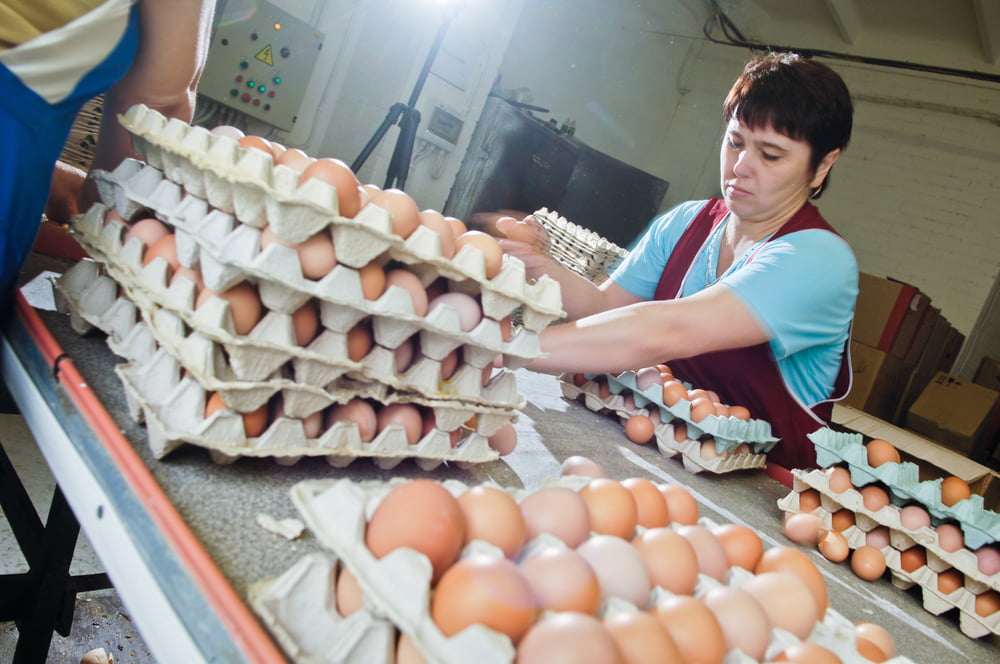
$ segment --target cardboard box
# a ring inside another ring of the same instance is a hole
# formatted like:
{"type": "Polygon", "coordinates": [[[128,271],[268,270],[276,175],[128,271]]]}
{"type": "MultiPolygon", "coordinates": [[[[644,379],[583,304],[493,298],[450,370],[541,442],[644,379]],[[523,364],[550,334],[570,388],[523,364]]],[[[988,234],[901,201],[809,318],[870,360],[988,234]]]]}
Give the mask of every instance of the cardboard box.
{"type": "Polygon", "coordinates": [[[997,404],[1000,399],[1000,392],[960,379],[945,372],[938,372],[909,409],[906,419],[906,427],[976,459],[980,456],[987,459],[992,450],[992,443],[996,427],[997,404]],[[983,449],[988,444],[990,449],[983,449]]]}
{"type": "Polygon", "coordinates": [[[1000,391],[1000,361],[989,357],[983,357],[978,368],[973,381],[975,383],[991,389],[1000,391]]]}
{"type": "Polygon", "coordinates": [[[938,371],[946,372],[950,372],[965,340],[965,336],[955,328],[949,324],[948,335],[946,339],[942,357],[938,365],[938,371]]]}
{"type": "Polygon", "coordinates": [[[921,316],[916,332],[913,336],[909,346],[900,357],[906,362],[916,365],[924,355],[926,349],[932,333],[940,318],[940,310],[932,305],[928,305],[924,310],[921,316]]]}
{"type": "Polygon", "coordinates": [[[852,338],[871,347],[891,353],[903,359],[908,352],[930,302],[929,298],[914,286],[895,280],[879,277],[863,272],[859,274],[859,294],[857,299],[852,338]]]}
{"type": "Polygon", "coordinates": [[[851,391],[842,403],[885,420],[891,420],[894,416],[903,390],[909,379],[913,366],[886,352],[856,341],[852,340],[850,346],[853,379],[851,391]]]}
{"type": "MultiPolygon", "coordinates": [[[[1000,492],[1000,476],[990,469],[947,447],[914,432],[896,426],[840,402],[834,405],[832,419],[835,426],[861,434],[867,439],[878,438],[889,441],[900,451],[903,460],[915,463],[918,467],[920,481],[953,476],[959,477],[968,483],[973,492],[985,496],[1000,492]]],[[[989,504],[997,504],[995,500],[989,504]]]]}

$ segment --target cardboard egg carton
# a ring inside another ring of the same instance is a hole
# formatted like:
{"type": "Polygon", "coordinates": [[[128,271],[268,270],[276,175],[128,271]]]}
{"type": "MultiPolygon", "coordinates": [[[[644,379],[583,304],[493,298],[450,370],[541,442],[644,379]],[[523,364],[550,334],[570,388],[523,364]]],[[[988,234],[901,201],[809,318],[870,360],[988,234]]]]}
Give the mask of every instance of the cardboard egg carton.
{"type": "MultiPolygon", "coordinates": [[[[477,624],[449,639],[440,632],[429,616],[431,567],[428,558],[411,549],[399,549],[377,560],[364,546],[364,535],[367,523],[378,504],[391,489],[405,481],[397,478],[388,482],[356,483],[348,479],[304,481],[291,489],[292,500],[306,524],[337,560],[351,571],[364,591],[366,606],[378,615],[383,615],[414,641],[427,661],[444,663],[476,661],[500,664],[513,663],[515,652],[509,639],[477,624]]],[[[833,650],[845,663],[860,664],[867,662],[857,654],[853,624],[829,607],[807,639],[833,650]]],[[[272,606],[282,603],[291,606],[316,604],[318,598],[331,596],[333,577],[325,573],[314,577],[315,583],[300,583],[297,588],[272,592],[270,598],[272,606]],[[296,601],[297,593],[310,596],[296,601]]],[[[787,631],[774,628],[767,654],[768,660],[799,639],[787,631]]],[[[645,610],[617,597],[612,597],[602,603],[599,618],[621,611],[645,610]]],[[[522,559],[545,546],[566,546],[562,541],[543,533],[527,544],[520,555],[522,559]]],[[[286,625],[309,617],[287,611],[279,615],[265,607],[265,622],[286,625]]],[[[567,486],[577,490],[588,482],[588,478],[570,477],[544,479],[542,486],[567,486]]],[[[733,566],[727,573],[724,585],[739,586],[754,576],[751,572],[733,566]]],[[[488,543],[476,541],[466,545],[463,556],[473,552],[501,556],[502,552],[488,543]]],[[[693,596],[698,597],[723,584],[701,573],[693,596]]],[[[727,654],[726,664],[749,664],[757,661],[735,650],[727,654]]],[[[672,594],[657,586],[650,591],[647,607],[672,594]]],[[[458,481],[444,481],[443,485],[457,497],[469,488],[458,481]]],[[[518,502],[532,492],[524,489],[506,489],[518,502]]],[[[717,525],[703,516],[698,523],[709,529],[717,525]]],[[[910,660],[901,656],[888,660],[894,664],[908,664],[910,660]]],[[[374,663],[393,661],[373,658],[374,663]]]]}
{"type": "MultiPolygon", "coordinates": [[[[702,436],[710,435],[683,417],[675,417],[675,412],[685,412],[689,418],[690,410],[677,407],[669,409],[648,399],[642,399],[646,404],[639,407],[640,397],[633,395],[635,405],[631,408],[626,404],[625,397],[633,393],[623,389],[616,393],[612,390],[607,398],[601,398],[601,386],[596,380],[590,379],[581,386],[574,384],[571,374],[564,374],[559,380],[562,391],[566,398],[583,402],[586,407],[594,412],[615,414],[624,425],[629,417],[638,414],[649,415],[651,411],[659,411],[661,422],[653,427],[658,450],[666,457],[671,458],[679,455],[686,470],[693,473],[705,471],[720,474],[741,470],[764,468],[767,456],[761,452],[743,453],[734,450],[745,441],[713,436],[718,456],[708,460],[701,456],[702,436]],[[687,428],[687,438],[679,443],[674,436],[673,419],[685,420],[687,428]]],[[[735,418],[715,418],[719,420],[735,420],[735,418]]],[[[751,450],[761,447],[751,445],[751,450]]],[[[715,425],[716,430],[723,428],[715,425]]],[[[767,424],[757,420],[758,424],[767,424]]]]}
{"type": "Polygon", "coordinates": [[[990,542],[1000,541],[1000,514],[985,508],[982,495],[975,494],[950,506],[944,505],[941,499],[941,478],[920,481],[918,465],[908,462],[897,463],[888,462],[874,468],[867,462],[867,454],[862,435],[837,432],[827,429],[821,429],[808,436],[815,444],[819,466],[846,464],[850,471],[852,483],[856,486],[863,486],[879,480],[888,487],[893,502],[897,504],[916,502],[925,507],[935,521],[953,519],[961,525],[968,546],[975,548],[990,542]]]}
{"type": "MultiPolygon", "coordinates": [[[[114,205],[125,219],[142,209],[153,210],[176,230],[178,255],[183,266],[199,269],[207,288],[221,292],[245,280],[256,283],[266,308],[289,314],[313,298],[327,305],[329,325],[351,326],[363,318],[373,317],[382,337],[400,340],[416,333],[437,359],[458,346],[466,347],[469,360],[483,366],[502,354],[508,366],[519,369],[541,353],[536,329],[521,327],[508,342],[503,340],[499,320],[510,314],[520,303],[485,290],[479,293],[479,283],[460,274],[442,274],[441,270],[414,263],[424,287],[441,276],[461,279],[451,282],[454,290],[480,297],[484,315],[478,326],[469,332],[462,331],[453,308],[445,306],[426,317],[416,316],[406,292],[394,286],[374,303],[363,298],[357,269],[382,255],[381,261],[393,258],[369,238],[374,227],[382,225],[388,234],[389,220],[381,209],[368,205],[351,224],[334,227],[334,244],[339,263],[325,278],[317,281],[304,278],[296,250],[277,244],[260,251],[260,230],[238,222],[233,215],[209,207],[205,201],[191,195],[183,196],[179,186],[165,178],[159,170],[132,160],[126,160],[113,173],[97,172],[94,176],[101,185],[105,203],[114,205]]],[[[523,263],[509,260],[494,281],[517,283],[524,282],[523,263]]],[[[478,250],[468,247],[455,256],[456,264],[476,262],[478,250]]],[[[437,240],[431,230],[421,226],[406,242],[437,240]]],[[[102,251],[114,257],[116,233],[104,233],[102,251]]],[[[81,232],[101,233],[96,214],[81,225],[81,232]]]]}
{"type": "Polygon", "coordinates": [[[900,526],[896,506],[890,505],[873,513],[869,510],[855,511],[857,504],[852,495],[841,501],[851,490],[838,495],[829,490],[825,474],[819,470],[805,471],[797,469],[792,471],[794,480],[793,491],[778,502],[778,506],[787,514],[799,513],[799,494],[810,487],[820,492],[822,505],[812,512],[820,517],[825,528],[832,528],[832,513],[844,507],[855,512],[856,525],[842,531],[852,551],[866,544],[866,533],[878,526],[887,526],[890,532],[890,545],[881,548],[894,585],[904,590],[917,584],[920,588],[924,608],[936,616],[956,608],[960,613],[959,622],[961,631],[971,638],[980,638],[989,634],[1000,634],[1000,613],[985,617],[975,614],[975,595],[989,590],[1000,591],[1000,573],[986,575],[979,571],[975,554],[967,548],[949,552],[940,547],[936,533],[932,528],[908,529],[900,526]],[[938,590],[938,575],[952,567],[963,574],[965,581],[964,586],[947,595],[938,590]],[[901,566],[901,552],[915,546],[923,546],[928,563],[910,573],[901,566]]]}
{"type": "Polygon", "coordinates": [[[487,316],[499,320],[520,306],[523,325],[529,330],[538,331],[563,315],[559,283],[547,276],[530,283],[525,277],[524,264],[516,258],[507,257],[499,274],[490,279],[485,278],[485,256],[476,248],[466,247],[450,260],[442,255],[438,235],[425,228],[404,239],[392,233],[388,212],[369,204],[353,220],[342,216],[338,212],[336,191],[331,185],[312,179],[298,186],[298,173],[283,166],[275,166],[270,158],[257,150],[244,150],[230,138],[214,135],[194,127],[184,130],[178,123],[168,123],[156,112],[141,105],[132,108],[119,119],[136,140],[137,149],[154,167],[173,168],[169,161],[174,157],[189,164],[180,179],[189,192],[207,201],[213,207],[232,213],[242,222],[258,228],[268,225],[278,238],[291,243],[298,243],[325,228],[331,229],[339,260],[358,269],[384,252],[396,260],[434,270],[437,274],[458,282],[471,281],[469,288],[481,293],[483,310],[487,316]],[[192,172],[202,169],[206,183],[203,194],[191,189],[189,184],[198,179],[192,172]],[[340,257],[341,246],[345,255],[340,257]]]}
{"type": "MultiPolygon", "coordinates": [[[[107,265],[107,269],[142,309],[160,344],[169,347],[190,366],[203,366],[202,375],[209,376],[213,371],[226,370],[220,379],[276,383],[272,391],[300,389],[309,394],[324,390],[346,389],[362,383],[366,392],[384,401],[394,398],[393,393],[414,393],[425,401],[460,401],[483,407],[515,410],[524,406],[513,375],[505,371],[483,386],[482,371],[488,351],[476,353],[463,346],[463,365],[447,380],[441,380],[441,361],[453,347],[429,341],[421,346],[423,357],[402,373],[397,371],[391,350],[378,345],[364,358],[356,362],[348,358],[346,331],[327,328],[306,347],[297,346],[291,315],[270,310],[247,336],[234,332],[228,303],[215,297],[193,312],[194,283],[181,278],[168,285],[167,265],[160,258],[143,267],[141,263],[142,246],[133,240],[121,246],[122,223],[115,220],[103,225],[102,206],[96,206],[76,222],[74,231],[91,254],[107,265]],[[292,379],[276,379],[273,374],[290,363],[293,375],[292,379]]],[[[400,344],[405,338],[397,338],[400,322],[388,317],[374,319],[375,341],[400,344]]],[[[459,326],[453,309],[442,307],[433,317],[439,327],[459,326]]],[[[410,300],[402,290],[394,287],[375,304],[390,308],[393,301],[410,300]]],[[[320,316],[327,322],[338,313],[331,303],[325,303],[330,314],[320,316]]]]}

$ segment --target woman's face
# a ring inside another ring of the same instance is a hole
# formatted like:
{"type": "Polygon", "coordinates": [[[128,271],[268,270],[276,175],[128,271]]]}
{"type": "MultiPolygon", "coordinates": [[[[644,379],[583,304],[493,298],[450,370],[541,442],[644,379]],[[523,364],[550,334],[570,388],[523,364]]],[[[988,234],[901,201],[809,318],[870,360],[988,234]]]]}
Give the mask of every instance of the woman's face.
{"type": "Polygon", "coordinates": [[[720,159],[722,192],[728,207],[740,220],[754,222],[783,221],[797,210],[808,198],[812,190],[821,183],[839,154],[837,149],[824,158],[815,172],[810,169],[811,146],[806,141],[789,138],[770,127],[753,129],[733,118],[728,123],[722,145],[720,159]]]}

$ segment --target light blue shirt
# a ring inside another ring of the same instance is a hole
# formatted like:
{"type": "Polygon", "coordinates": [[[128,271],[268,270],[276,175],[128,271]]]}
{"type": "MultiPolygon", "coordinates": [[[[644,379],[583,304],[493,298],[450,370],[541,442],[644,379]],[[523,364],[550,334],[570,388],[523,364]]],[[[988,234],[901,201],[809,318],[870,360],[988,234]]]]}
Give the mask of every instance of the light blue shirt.
{"type": "MultiPolygon", "coordinates": [[[[790,233],[759,246],[737,259],[718,281],[739,296],[770,337],[769,344],[782,376],[792,393],[806,405],[811,406],[830,397],[839,370],[842,352],[849,335],[858,289],[858,266],[852,250],[844,239],[826,230],[811,229],[790,233]]],[[[708,201],[682,203],[654,219],[629,254],[611,275],[612,280],[634,296],[648,300],[652,299],[668,258],[685,230],[708,201]]],[[[723,232],[724,222],[717,227],[697,255],[682,285],[682,296],[689,296],[714,284],[720,241],[712,242],[714,236],[723,232]]]]}

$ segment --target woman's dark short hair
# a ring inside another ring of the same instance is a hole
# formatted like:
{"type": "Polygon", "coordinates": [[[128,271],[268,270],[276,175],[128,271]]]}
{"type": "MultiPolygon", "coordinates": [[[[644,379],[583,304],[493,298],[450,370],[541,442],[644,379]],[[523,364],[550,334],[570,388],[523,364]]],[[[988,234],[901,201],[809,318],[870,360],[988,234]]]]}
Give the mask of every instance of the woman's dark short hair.
{"type": "Polygon", "coordinates": [[[754,58],[747,64],[727,95],[723,107],[725,121],[735,118],[751,128],[771,127],[780,133],[796,140],[805,140],[812,148],[811,168],[815,169],[823,158],[834,149],[846,147],[851,137],[853,107],[847,87],[839,75],[827,66],[795,53],[769,53],[754,58]]]}

